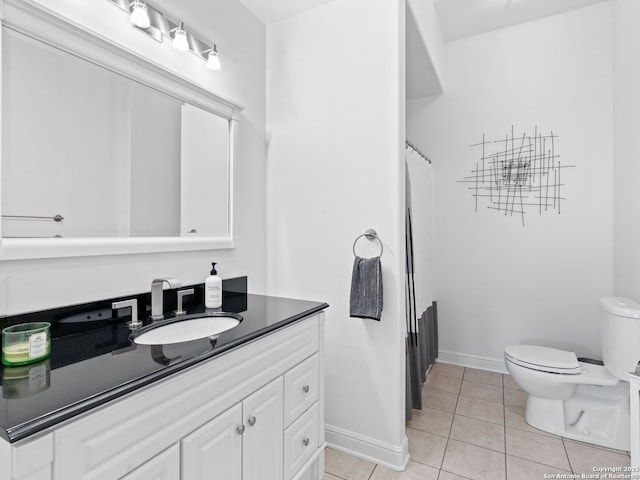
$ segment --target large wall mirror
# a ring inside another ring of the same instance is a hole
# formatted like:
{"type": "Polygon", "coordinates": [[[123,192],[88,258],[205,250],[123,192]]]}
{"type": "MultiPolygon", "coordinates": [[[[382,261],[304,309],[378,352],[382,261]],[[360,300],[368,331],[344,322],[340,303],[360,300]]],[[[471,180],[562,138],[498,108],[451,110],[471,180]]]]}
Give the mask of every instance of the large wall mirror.
{"type": "Polygon", "coordinates": [[[100,63],[80,56],[11,27],[2,26],[2,102],[1,225],[3,258],[19,258],[211,248],[232,247],[232,149],[233,119],[224,115],[139,80],[100,63]]]}

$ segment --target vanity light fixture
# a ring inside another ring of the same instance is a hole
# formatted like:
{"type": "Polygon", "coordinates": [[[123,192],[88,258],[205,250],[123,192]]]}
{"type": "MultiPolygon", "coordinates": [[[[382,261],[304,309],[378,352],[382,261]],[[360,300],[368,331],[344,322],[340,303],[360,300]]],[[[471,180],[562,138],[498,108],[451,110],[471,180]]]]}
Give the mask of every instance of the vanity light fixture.
{"type": "Polygon", "coordinates": [[[143,1],[139,0],[135,0],[132,5],[131,13],[130,20],[131,18],[131,23],[137,27],[145,29],[150,27],[150,19],[147,10],[147,6],[143,1]]]}
{"type": "Polygon", "coordinates": [[[187,32],[183,21],[174,22],[153,6],[142,0],[107,0],[112,4],[129,14],[132,26],[162,44],[165,37],[171,40],[173,47],[182,52],[190,52],[206,62],[206,67],[213,71],[222,70],[216,44],[212,42],[208,43],[199,38],[191,33],[187,32]],[[210,44],[211,48],[206,47],[210,44]]]}
{"type": "Polygon", "coordinates": [[[206,66],[209,70],[216,71],[221,70],[221,65],[217,49],[216,43],[212,43],[212,48],[208,51],[208,55],[207,59],[206,66]]]}
{"type": "Polygon", "coordinates": [[[185,31],[184,24],[181,20],[178,26],[174,30],[173,41],[172,43],[173,47],[182,52],[187,52],[189,49],[189,44],[187,36],[187,32],[185,31]]]}

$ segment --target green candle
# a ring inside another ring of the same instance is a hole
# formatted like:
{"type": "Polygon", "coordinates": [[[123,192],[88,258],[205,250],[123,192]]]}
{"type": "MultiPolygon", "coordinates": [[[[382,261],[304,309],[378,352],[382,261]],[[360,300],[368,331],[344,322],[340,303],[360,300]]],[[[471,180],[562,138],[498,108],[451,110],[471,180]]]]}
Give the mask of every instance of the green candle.
{"type": "Polygon", "coordinates": [[[35,362],[47,358],[50,354],[50,324],[46,322],[35,322],[16,325],[5,328],[2,332],[2,363],[6,365],[20,365],[35,362]]]}

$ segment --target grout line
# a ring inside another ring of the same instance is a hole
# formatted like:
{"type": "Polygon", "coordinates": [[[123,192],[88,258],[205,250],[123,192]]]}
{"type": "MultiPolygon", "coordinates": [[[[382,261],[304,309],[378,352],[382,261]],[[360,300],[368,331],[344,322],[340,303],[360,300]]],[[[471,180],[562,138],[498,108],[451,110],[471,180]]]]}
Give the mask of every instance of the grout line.
{"type": "Polygon", "coordinates": [[[488,447],[475,444],[464,440],[448,438],[454,441],[468,445],[486,450],[504,455],[506,455],[505,452],[493,449],[488,447]]]}
{"type": "Polygon", "coordinates": [[[506,384],[503,376],[503,389],[506,389],[512,391],[520,391],[525,392],[518,386],[514,387],[508,386],[506,384]]]}
{"type": "Polygon", "coordinates": [[[464,379],[462,383],[464,383],[466,382],[475,384],[480,385],[492,387],[498,389],[503,390],[503,387],[488,383],[483,382],[479,382],[475,380],[465,379],[464,379]]]}
{"type": "Polygon", "coordinates": [[[585,442],[584,441],[568,438],[569,437],[557,436],[563,440],[565,440],[570,443],[573,443],[581,446],[593,448],[601,450],[607,452],[615,454],[624,455],[630,456],[628,451],[615,449],[608,447],[585,442]]]}
{"type": "MultiPolygon", "coordinates": [[[[501,403],[474,397],[469,397],[458,392],[456,399],[453,413],[452,412],[431,406],[425,406],[430,409],[446,413],[452,414],[453,416],[448,433],[443,456],[440,465],[438,476],[439,479],[441,472],[448,472],[442,468],[451,437],[452,428],[456,416],[471,418],[478,421],[483,421],[495,425],[502,425],[504,434],[504,453],[485,446],[478,445],[461,440],[455,440],[462,443],[476,447],[503,454],[504,458],[505,478],[508,480],[507,461],[507,455],[527,461],[548,468],[553,469],[564,470],[562,468],[554,465],[549,465],[533,459],[509,453],[507,453],[507,429],[509,428],[548,439],[561,439],[563,447],[568,464],[570,472],[575,474],[574,467],[568,454],[566,442],[570,442],[605,451],[610,453],[629,456],[629,452],[617,450],[605,447],[567,438],[561,436],[548,434],[548,432],[534,432],[514,426],[507,426],[506,421],[506,406],[521,409],[522,405],[507,405],[504,400],[505,398],[505,388],[512,392],[524,392],[519,388],[512,388],[506,385],[504,374],[501,377],[502,386],[501,390],[503,401],[501,403]],[[504,424],[499,424],[494,422],[465,415],[457,414],[457,407],[461,396],[474,400],[493,403],[502,405],[503,420],[504,424]]],[[[464,368],[462,378],[433,372],[436,376],[437,374],[451,378],[460,379],[460,392],[462,391],[462,386],[463,382],[470,382],[497,387],[496,385],[472,380],[464,379],[468,369],[464,368]]],[[[454,393],[429,386],[428,388],[434,390],[453,395],[454,393]]],[[[427,433],[442,437],[444,436],[431,432],[424,431],[427,433]]],[[[423,464],[433,468],[435,468],[431,465],[423,464]]]]}
{"type": "MultiPolygon", "coordinates": [[[[451,438],[451,433],[455,419],[458,402],[459,398],[459,393],[456,397],[455,403],[453,411],[452,417],[447,436],[446,438],[447,438],[444,449],[442,459],[440,463],[440,468],[438,469],[442,470],[442,469],[449,444],[449,442],[451,438]]],[[[463,371],[463,377],[464,375],[464,369],[463,371]]],[[[440,475],[439,473],[438,478],[440,475]]],[[[461,383],[462,385],[462,380],[461,383]]]]}
{"type": "MultiPolygon", "coordinates": [[[[505,456],[504,454],[504,458],[505,480],[509,480],[508,476],[507,457],[507,437],[506,414],[506,409],[503,402],[503,419],[504,447],[505,456]]],[[[504,402],[504,381],[503,383],[503,400],[504,402]]]]}
{"type": "Polygon", "coordinates": [[[498,402],[481,398],[473,397],[466,395],[465,395],[461,393],[459,396],[461,396],[472,399],[481,401],[488,402],[504,406],[505,405],[504,402],[498,402]]]}
{"type": "MultiPolygon", "coordinates": [[[[433,367],[437,365],[440,365],[440,367],[445,369],[447,368],[442,366],[445,365],[450,365],[453,367],[459,367],[463,369],[463,374],[462,376],[452,375],[447,374],[442,372],[443,373],[434,372],[434,373],[450,377],[457,378],[463,378],[464,372],[464,367],[459,366],[451,364],[441,363],[436,360],[436,361],[431,367],[430,371],[432,371],[433,367]]],[[[458,368],[454,368],[455,371],[458,368]]]]}
{"type": "Polygon", "coordinates": [[[474,420],[481,421],[494,425],[503,426],[503,427],[506,425],[498,423],[483,419],[481,419],[462,414],[455,414],[462,417],[469,418],[474,420]]]}
{"type": "Polygon", "coordinates": [[[406,427],[406,430],[414,430],[418,432],[427,433],[425,434],[436,436],[442,438],[449,438],[447,434],[447,436],[432,432],[424,430],[419,429],[414,427],[406,427]]]}
{"type": "Polygon", "coordinates": [[[459,395],[461,387],[458,390],[458,392],[453,392],[439,388],[429,385],[428,385],[425,383],[423,388],[425,388],[425,387],[429,390],[434,390],[440,392],[448,393],[454,395],[459,395]]]}
{"type": "MultiPolygon", "coordinates": [[[[561,471],[565,471],[563,468],[556,465],[551,465],[526,457],[511,453],[506,454],[512,457],[521,459],[533,463],[547,467],[557,469],[561,471]]],[[[562,443],[563,447],[567,459],[569,464],[569,471],[574,474],[569,457],[563,441],[562,443]]],[[[554,437],[548,437],[544,435],[536,434],[532,432],[526,432],[528,431],[518,429],[514,427],[508,427],[517,430],[523,431],[527,433],[532,433],[535,435],[541,436],[546,438],[553,439],[554,437]]],[[[562,440],[564,439],[561,437],[555,437],[555,438],[562,440]]],[[[505,440],[506,438],[506,431],[505,433],[505,440]]]]}
{"type": "Polygon", "coordinates": [[[564,439],[563,437],[560,437],[562,442],[563,449],[565,453],[569,466],[571,473],[575,473],[574,470],[574,469],[567,451],[564,439]]]}
{"type": "Polygon", "coordinates": [[[453,423],[455,420],[459,396],[456,399],[456,405],[455,405],[451,423],[449,429],[448,433],[447,438],[450,438],[451,432],[453,427],[453,423]]]}
{"type": "MultiPolygon", "coordinates": [[[[440,472],[444,472],[449,473],[458,477],[465,480],[473,480],[468,477],[462,476],[462,475],[447,471],[448,470],[442,470],[441,468],[440,472]]],[[[439,473],[438,479],[440,478],[440,474],[439,473]]]]}
{"type": "MultiPolygon", "coordinates": [[[[441,460],[438,468],[441,472],[443,466],[449,444],[451,432],[455,418],[459,397],[461,395],[457,394],[455,401],[455,404],[453,410],[453,414],[446,440],[441,460]]],[[[464,375],[464,368],[463,371],[463,376],[461,380],[461,386],[463,381],[464,375]]],[[[440,473],[438,473],[438,477],[440,477],[440,473]]]]}
{"type": "Polygon", "coordinates": [[[336,478],[343,480],[347,480],[345,478],[327,471],[325,470],[323,475],[324,477],[324,474],[328,474],[331,475],[336,478]]]}
{"type": "MultiPolygon", "coordinates": [[[[457,394],[455,402],[454,411],[451,412],[430,406],[425,407],[430,409],[445,413],[452,414],[452,420],[446,437],[442,435],[412,427],[405,428],[423,432],[446,439],[445,446],[439,468],[416,460],[412,461],[438,470],[438,479],[442,472],[455,473],[446,471],[442,468],[449,444],[449,440],[452,440],[451,434],[455,417],[459,416],[485,422],[494,425],[502,425],[504,434],[504,452],[462,440],[455,441],[501,454],[503,454],[504,458],[505,479],[509,480],[507,468],[507,455],[517,458],[545,467],[561,470],[562,468],[554,465],[550,465],[533,460],[529,458],[507,453],[507,428],[509,428],[531,434],[551,439],[556,438],[561,440],[569,466],[569,471],[574,474],[575,472],[566,448],[566,441],[616,454],[628,454],[628,452],[618,451],[609,448],[578,441],[559,436],[550,436],[544,433],[536,433],[513,426],[508,427],[506,424],[506,405],[502,403],[503,411],[503,424],[500,424],[485,420],[456,413],[461,394],[457,394]]],[[[372,479],[379,465],[375,463],[373,469],[368,477],[368,480],[372,479]]],[[[324,472],[342,480],[346,480],[342,477],[326,471],[324,472]]],[[[477,400],[495,403],[488,400],[478,399],[471,397],[467,397],[473,400],[477,400]]],[[[468,478],[456,474],[461,478],[468,478]]],[[[442,391],[454,395],[456,395],[450,392],[442,391]]],[[[427,387],[425,382],[423,388],[427,387]]],[[[503,386],[503,389],[508,387],[503,386]]]]}
{"type": "MultiPolygon", "coordinates": [[[[529,458],[523,457],[516,455],[512,454],[508,454],[508,456],[519,459],[538,465],[552,469],[556,469],[558,472],[562,472],[573,473],[570,467],[569,471],[568,471],[560,467],[554,465],[550,465],[533,460],[529,458]]],[[[518,479],[513,479],[516,480],[520,480],[518,479]]],[[[602,477],[603,479],[606,477],[602,477]]]]}
{"type": "MultiPolygon", "coordinates": [[[[539,461],[533,460],[529,458],[513,454],[509,454],[509,456],[527,461],[535,464],[544,466],[545,467],[557,469],[559,471],[565,472],[566,470],[563,468],[556,465],[551,465],[543,463],[539,461]]],[[[570,463],[569,462],[570,468],[568,472],[573,473],[570,463]]],[[[603,479],[606,477],[602,477],[603,479]]]]}

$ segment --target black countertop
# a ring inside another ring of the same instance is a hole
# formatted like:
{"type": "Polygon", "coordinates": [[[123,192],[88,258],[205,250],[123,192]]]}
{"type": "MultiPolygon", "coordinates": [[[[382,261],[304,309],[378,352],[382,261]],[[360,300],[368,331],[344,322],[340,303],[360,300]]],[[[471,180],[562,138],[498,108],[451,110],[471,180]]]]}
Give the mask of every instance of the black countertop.
{"type": "MultiPolygon", "coordinates": [[[[92,309],[66,309],[69,314],[61,319],[59,309],[0,319],[0,326],[31,321],[51,321],[51,357],[39,363],[23,366],[0,366],[0,436],[10,442],[14,442],[161,379],[276,330],[328,307],[325,303],[239,293],[224,296],[222,311],[238,313],[244,318],[239,325],[225,332],[214,342],[205,339],[162,346],[134,345],[130,339],[131,332],[126,323],[130,317],[111,318],[110,300],[90,305],[92,309]]],[[[196,292],[194,305],[187,307],[187,314],[204,312],[196,292]]]]}

